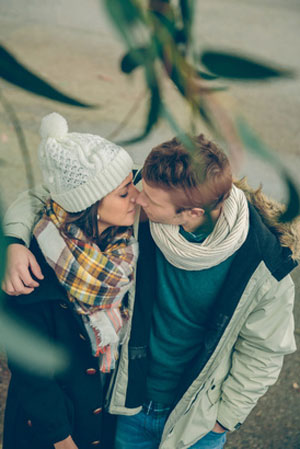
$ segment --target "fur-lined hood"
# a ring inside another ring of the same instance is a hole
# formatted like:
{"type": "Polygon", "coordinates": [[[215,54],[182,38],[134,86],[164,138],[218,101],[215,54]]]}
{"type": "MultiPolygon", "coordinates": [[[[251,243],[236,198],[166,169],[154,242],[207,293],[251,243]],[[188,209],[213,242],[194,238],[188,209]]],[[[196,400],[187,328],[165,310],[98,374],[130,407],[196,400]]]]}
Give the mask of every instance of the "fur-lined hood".
{"type": "Polygon", "coordinates": [[[278,202],[270,198],[263,193],[261,185],[257,190],[251,188],[248,184],[246,178],[241,179],[233,183],[244,192],[248,200],[255,208],[260,215],[264,223],[271,231],[271,232],[277,236],[282,246],[290,248],[292,252],[292,259],[296,261],[300,262],[300,218],[299,216],[290,222],[280,222],[279,219],[280,215],[285,211],[285,206],[278,202]]]}

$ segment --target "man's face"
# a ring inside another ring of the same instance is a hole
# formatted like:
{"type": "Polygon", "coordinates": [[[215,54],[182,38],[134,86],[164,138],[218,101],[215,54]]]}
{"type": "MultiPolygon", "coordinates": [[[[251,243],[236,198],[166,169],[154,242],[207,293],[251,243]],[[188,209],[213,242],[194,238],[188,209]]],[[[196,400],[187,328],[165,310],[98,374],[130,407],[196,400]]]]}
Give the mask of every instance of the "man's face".
{"type": "Polygon", "coordinates": [[[144,179],[142,182],[143,188],[136,200],[136,203],[140,205],[144,210],[150,220],[158,223],[169,224],[182,225],[184,220],[181,213],[176,214],[176,208],[172,200],[171,194],[168,190],[164,190],[158,187],[154,187],[149,185],[144,179]]]}

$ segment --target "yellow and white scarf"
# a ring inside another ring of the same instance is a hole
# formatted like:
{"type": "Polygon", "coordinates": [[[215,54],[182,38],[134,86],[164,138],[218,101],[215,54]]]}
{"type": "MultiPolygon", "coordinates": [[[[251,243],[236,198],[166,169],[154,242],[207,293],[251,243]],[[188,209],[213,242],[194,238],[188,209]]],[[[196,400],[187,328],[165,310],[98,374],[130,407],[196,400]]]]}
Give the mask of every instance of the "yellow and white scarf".
{"type": "Polygon", "coordinates": [[[134,271],[138,254],[138,243],[132,236],[132,231],[130,227],[123,233],[117,235],[102,252],[97,244],[89,241],[81,230],[73,224],[68,225],[68,232],[71,237],[61,233],[60,228],[66,217],[66,213],[57,203],[50,201],[46,206],[45,213],[35,227],[34,234],[48,264],[53,268],[60,283],[66,290],[69,298],[78,314],[82,315],[85,324],[90,337],[94,355],[100,357],[100,370],[107,373],[115,366],[115,361],[118,356],[118,346],[124,337],[127,320],[127,310],[122,304],[123,298],[133,283],[134,271]]]}

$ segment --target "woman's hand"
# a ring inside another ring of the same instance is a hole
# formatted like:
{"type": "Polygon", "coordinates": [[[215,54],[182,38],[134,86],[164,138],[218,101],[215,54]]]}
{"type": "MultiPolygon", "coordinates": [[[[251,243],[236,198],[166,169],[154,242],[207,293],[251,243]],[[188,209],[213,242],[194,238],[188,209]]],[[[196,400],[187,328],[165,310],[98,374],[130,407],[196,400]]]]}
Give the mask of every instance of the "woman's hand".
{"type": "Polygon", "coordinates": [[[32,292],[34,288],[39,286],[39,283],[32,278],[31,273],[40,280],[44,278],[39,265],[36,260],[35,256],[24,246],[20,244],[12,244],[8,246],[7,252],[6,269],[4,278],[2,282],[2,288],[7,294],[17,296],[21,294],[28,294],[32,292]]]}
{"type": "Polygon", "coordinates": [[[54,448],[57,449],[78,449],[78,447],[74,442],[71,436],[68,436],[67,438],[61,441],[54,444],[54,448]]]}

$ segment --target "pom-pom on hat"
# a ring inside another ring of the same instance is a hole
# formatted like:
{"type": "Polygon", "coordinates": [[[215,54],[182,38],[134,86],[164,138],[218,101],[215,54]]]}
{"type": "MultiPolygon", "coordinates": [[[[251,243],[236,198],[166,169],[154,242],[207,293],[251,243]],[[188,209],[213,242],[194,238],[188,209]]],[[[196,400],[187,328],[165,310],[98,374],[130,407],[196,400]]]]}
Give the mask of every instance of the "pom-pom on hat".
{"type": "Polygon", "coordinates": [[[55,112],[45,116],[42,120],[40,129],[41,141],[39,148],[39,159],[45,183],[49,190],[52,199],[68,212],[79,212],[87,208],[117,188],[132,170],[133,162],[128,153],[121,147],[97,135],[78,133],[68,133],[68,124],[64,117],[55,112]]]}

